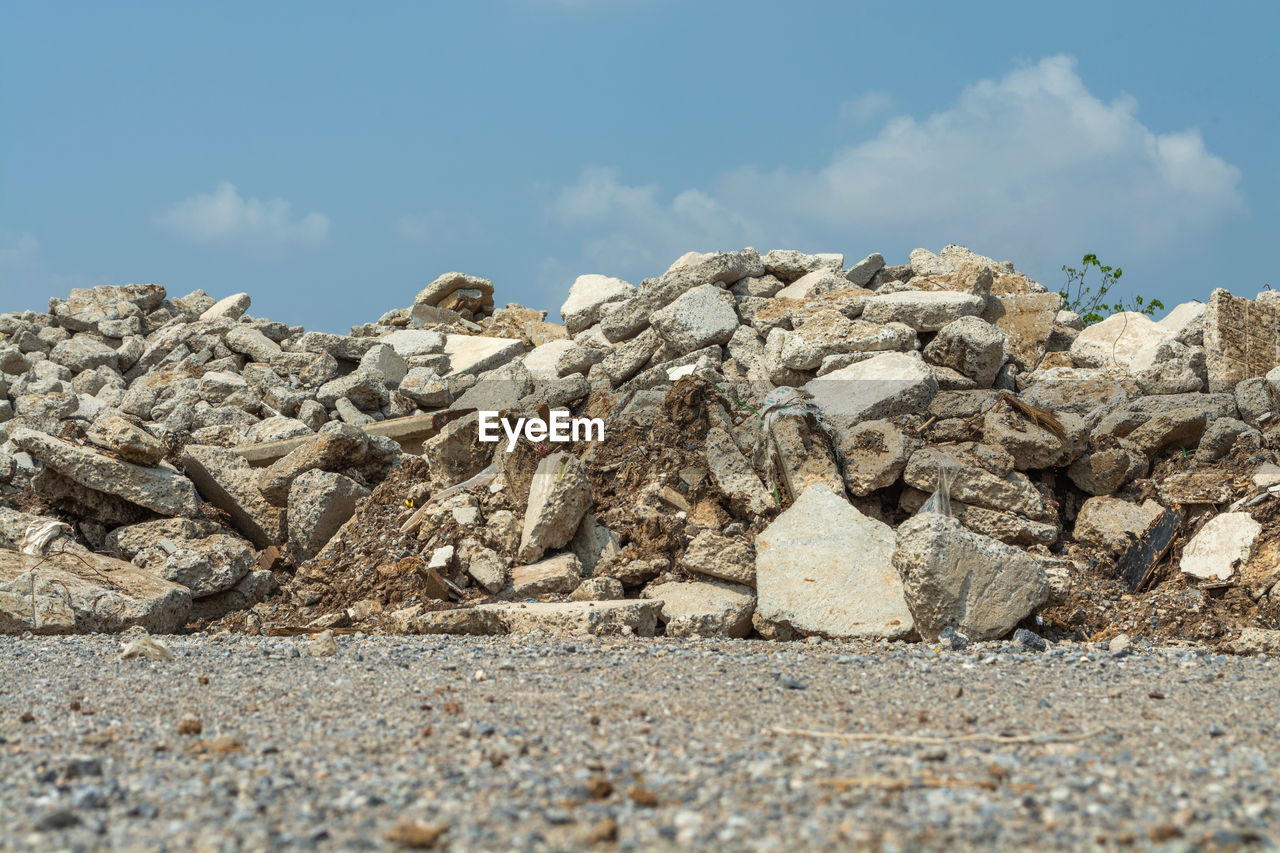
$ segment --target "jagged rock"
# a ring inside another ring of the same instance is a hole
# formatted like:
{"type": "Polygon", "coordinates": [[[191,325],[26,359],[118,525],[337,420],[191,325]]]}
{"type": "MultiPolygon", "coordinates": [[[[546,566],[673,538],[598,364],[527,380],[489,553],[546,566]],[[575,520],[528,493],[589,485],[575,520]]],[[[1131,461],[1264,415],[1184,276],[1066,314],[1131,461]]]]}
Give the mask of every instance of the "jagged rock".
{"type": "Polygon", "coordinates": [[[491,593],[498,593],[506,585],[507,563],[496,551],[481,545],[473,540],[465,540],[459,554],[459,558],[465,570],[482,588],[491,593]]]}
{"type": "Polygon", "coordinates": [[[1081,367],[1103,368],[1116,367],[1128,370],[1135,357],[1146,348],[1151,347],[1173,336],[1170,331],[1140,312],[1120,312],[1088,327],[1077,336],[1070,350],[1072,359],[1081,367]]]}
{"type": "Polygon", "coordinates": [[[781,298],[802,300],[821,295],[837,289],[848,287],[849,283],[839,268],[823,267],[806,273],[780,290],[776,295],[781,298]]]}
{"type": "Polygon", "coordinates": [[[918,353],[881,353],[871,358],[832,372],[806,383],[803,389],[813,397],[813,402],[838,431],[845,432],[861,421],[891,417],[921,411],[927,407],[937,392],[937,381],[918,353]]]}
{"type": "Polygon", "coordinates": [[[166,515],[198,516],[195,491],[193,483],[170,466],[146,467],[110,458],[34,430],[18,427],[10,431],[10,438],[18,447],[63,476],[90,489],[116,496],[139,506],[166,515]]]}
{"type": "Polygon", "coordinates": [[[996,459],[994,449],[978,445],[953,444],[927,446],[913,453],[904,471],[903,479],[908,485],[931,494],[937,487],[940,466],[954,472],[949,492],[952,498],[986,508],[1020,515],[1037,520],[1050,520],[1051,514],[1044,498],[1023,473],[1012,470],[1013,459],[1002,451],[996,459]]]}
{"type": "Polygon", "coordinates": [[[583,580],[578,587],[569,596],[570,601],[602,601],[622,598],[625,589],[617,579],[608,577],[591,577],[583,580]]]}
{"type": "Polygon", "coordinates": [[[1252,377],[1241,381],[1235,386],[1234,393],[1236,405],[1241,419],[1254,427],[1266,425],[1280,413],[1280,394],[1273,383],[1264,377],[1252,377]]]}
{"type": "Polygon", "coordinates": [[[857,287],[865,287],[870,283],[877,273],[885,267],[885,257],[879,253],[872,253],[845,271],[845,278],[857,287]]]}
{"type": "Polygon", "coordinates": [[[845,485],[853,496],[865,496],[876,490],[890,486],[899,479],[910,456],[922,444],[919,439],[907,433],[891,420],[864,421],[841,434],[840,447],[844,459],[843,476],[845,485]]]}
{"type": "Polygon", "coordinates": [[[901,322],[920,332],[937,331],[961,317],[982,315],[987,301],[980,296],[949,291],[909,291],[893,293],[879,293],[866,301],[862,314],[864,320],[877,323],[901,322]]]}
{"type": "Polygon", "coordinates": [[[1032,375],[1030,383],[1019,395],[1023,401],[1032,405],[1057,411],[1086,415],[1097,410],[1121,406],[1139,395],[1140,391],[1136,383],[1128,374],[1112,370],[1059,367],[1038,370],[1032,375]]]}
{"type": "Polygon", "coordinates": [[[705,444],[705,451],[711,475],[720,491],[734,504],[740,514],[755,516],[768,511],[776,505],[758,476],[747,461],[729,433],[718,427],[713,427],[708,432],[705,444]]]}
{"type": "Polygon", "coordinates": [[[259,330],[251,326],[240,324],[231,328],[224,337],[227,347],[234,352],[244,354],[254,361],[258,362],[269,363],[282,352],[280,345],[270,339],[259,330]]]}
{"type": "Polygon", "coordinates": [[[406,620],[405,630],[410,633],[488,635],[523,634],[538,631],[555,636],[595,635],[600,636],[653,636],[661,603],[651,601],[628,600],[590,601],[527,603],[497,603],[480,605],[476,607],[417,614],[406,620]]]}
{"type": "Polygon", "coordinates": [[[627,299],[635,294],[635,287],[629,283],[617,278],[594,274],[578,276],[569,291],[568,297],[560,309],[562,318],[570,335],[575,335],[597,323],[607,311],[607,306],[627,299]]]}
{"type": "Polygon", "coordinates": [[[729,581],[747,587],[754,587],[756,583],[755,556],[751,548],[744,542],[709,531],[702,531],[690,542],[678,562],[679,567],[687,571],[729,581]]]}
{"type": "Polygon", "coordinates": [[[835,254],[808,254],[794,250],[773,249],[762,257],[764,273],[774,276],[785,283],[793,282],[810,273],[823,269],[828,270],[839,271],[843,264],[843,255],[835,254]]]}
{"type": "Polygon", "coordinates": [[[1023,551],[966,529],[957,519],[927,512],[913,517],[899,526],[891,563],[901,575],[905,597],[919,633],[926,641],[935,642],[943,630],[950,627],[973,640],[996,639],[1006,634],[1048,599],[1048,579],[1041,564],[1023,551]]]}
{"type": "Polygon", "coordinates": [[[982,318],[1006,334],[1006,352],[1009,359],[1020,371],[1030,372],[1040,365],[1052,336],[1062,300],[1058,293],[1009,293],[992,295],[988,300],[982,318]]]}
{"type": "MultiPolygon", "coordinates": [[[[1085,431],[1080,421],[1076,420],[1078,442],[1065,441],[1048,428],[1030,421],[1015,409],[1005,405],[992,406],[983,416],[982,425],[983,443],[1002,448],[1013,458],[1015,468],[1019,470],[1041,469],[1069,463],[1085,449],[1085,431]]],[[[1057,420],[1065,426],[1068,414],[1057,420]]]]}
{"type": "Polygon", "coordinates": [[[153,572],[107,556],[57,552],[43,557],[0,549],[0,634],[20,634],[27,631],[42,634],[90,633],[115,633],[137,625],[152,633],[174,633],[183,626],[191,609],[191,594],[185,587],[162,579],[153,572]]]}
{"type": "Polygon", "coordinates": [[[465,318],[469,314],[492,309],[494,304],[493,295],[494,289],[491,281],[479,277],[457,272],[449,272],[438,277],[417,294],[414,301],[414,318],[419,317],[418,306],[440,307],[461,312],[465,318]]]}
{"type": "Polygon", "coordinates": [[[290,550],[296,563],[300,563],[318,554],[337,531],[354,513],[359,502],[369,495],[370,491],[348,477],[330,471],[307,470],[294,479],[289,489],[287,514],[290,550]]]}
{"type": "Polygon", "coordinates": [[[49,355],[50,360],[67,367],[74,373],[94,369],[101,366],[107,366],[113,369],[117,368],[117,354],[114,349],[106,345],[99,339],[86,335],[78,335],[54,345],[49,355]]]}
{"type": "MultiPolygon", "coordinates": [[[[971,531],[1011,545],[1025,548],[1035,545],[1052,546],[1058,539],[1062,529],[1053,522],[1031,520],[1019,515],[986,508],[952,498],[949,502],[951,515],[971,531]]],[[[904,513],[917,514],[932,495],[928,493],[909,487],[903,490],[898,506],[904,513]]]]}
{"type": "Polygon", "coordinates": [[[738,320],[731,294],[714,285],[708,284],[692,288],[650,316],[650,321],[662,339],[672,347],[676,354],[682,354],[714,344],[725,344],[738,327],[738,320]]]}
{"type": "Polygon", "coordinates": [[[1206,356],[1209,392],[1229,391],[1244,379],[1264,375],[1280,364],[1280,303],[1255,301],[1233,296],[1225,289],[1217,288],[1211,294],[1203,320],[1203,340],[1206,356]]]}
{"type": "Polygon", "coordinates": [[[387,386],[394,387],[398,386],[408,371],[408,366],[403,356],[389,344],[379,343],[367,351],[361,359],[359,365],[362,370],[374,371],[382,376],[384,382],[387,386]]]}
{"type": "Polygon", "coordinates": [[[149,467],[157,465],[165,457],[166,449],[161,442],[149,433],[132,423],[117,415],[106,415],[95,420],[86,433],[86,437],[97,446],[111,451],[126,461],[149,467]]]}
{"type": "Polygon", "coordinates": [[[252,302],[249,294],[243,292],[230,295],[216,302],[200,314],[199,320],[229,319],[237,320],[246,312],[252,302]]]}
{"type": "Polygon", "coordinates": [[[216,533],[199,539],[175,542],[163,539],[144,549],[135,556],[135,562],[171,581],[189,589],[194,600],[230,589],[244,577],[254,564],[254,551],[244,540],[231,535],[216,533]]]}
{"type": "Polygon", "coordinates": [[[248,609],[278,591],[278,586],[271,571],[263,569],[254,569],[246,573],[244,577],[228,590],[205,597],[193,602],[191,618],[212,621],[220,618],[231,612],[248,609]]]}
{"type": "Polygon", "coordinates": [[[1207,304],[1197,301],[1178,304],[1163,318],[1157,323],[1170,331],[1177,342],[1189,347],[1203,347],[1205,319],[1208,308],[1207,304]]]}
{"type": "Polygon", "coordinates": [[[1211,518],[1192,538],[1184,548],[1179,568],[1184,573],[1205,580],[1227,580],[1246,562],[1256,540],[1262,531],[1262,526],[1246,512],[1228,512],[1211,518]]]}
{"type": "Polygon", "coordinates": [[[762,619],[783,624],[801,632],[833,637],[906,637],[914,627],[902,592],[902,581],[890,562],[894,546],[894,532],[888,525],[865,516],[825,486],[815,485],[807,490],[757,537],[756,577],[757,611],[762,619]]]}
{"type": "Polygon", "coordinates": [[[660,620],[666,625],[666,637],[709,637],[738,638],[746,636],[751,631],[755,597],[751,589],[730,584],[700,581],[687,582],[670,582],[649,586],[642,593],[642,598],[661,602],[660,620]]]}
{"type": "Polygon", "coordinates": [[[159,519],[115,528],[106,535],[103,548],[112,555],[130,561],[138,554],[163,539],[176,541],[197,540],[220,531],[217,525],[203,519],[175,518],[171,519],[159,519]]]}
{"type": "Polygon", "coordinates": [[[1196,451],[1196,461],[1206,463],[1216,461],[1222,458],[1229,452],[1239,436],[1251,432],[1258,434],[1249,424],[1231,417],[1221,417],[1213,419],[1207,426],[1196,451]]]}
{"type": "Polygon", "coordinates": [[[331,423],[325,425],[317,435],[258,473],[258,483],[262,494],[269,502],[278,506],[285,506],[294,479],[309,470],[339,471],[357,466],[364,462],[369,441],[365,433],[356,427],[340,423],[331,423]]]}
{"type": "Polygon", "coordinates": [[[572,539],[581,521],[591,504],[591,493],[585,469],[580,461],[569,453],[560,452],[548,455],[541,460],[533,476],[519,550],[519,557],[526,562],[536,561],[546,550],[563,547],[572,539]]]}
{"type": "Polygon", "coordinates": [[[510,571],[512,588],[516,595],[524,597],[558,593],[570,593],[577,589],[581,581],[582,573],[582,566],[575,554],[567,553],[554,556],[529,565],[514,567],[510,571]]]}
{"type": "Polygon", "coordinates": [[[990,387],[1005,358],[1006,334],[998,328],[976,317],[964,317],[944,326],[923,351],[924,358],[934,364],[948,367],[974,380],[979,386],[990,387]]]}
{"type": "Polygon", "coordinates": [[[1077,515],[1074,530],[1074,538],[1079,542],[1108,551],[1115,555],[1122,554],[1165,509],[1150,499],[1139,505],[1112,497],[1096,496],[1088,499],[1083,503],[1077,515]]]}
{"type": "Polygon", "coordinates": [[[570,544],[571,549],[579,559],[584,573],[591,573],[599,562],[616,557],[620,552],[620,542],[616,534],[599,522],[593,514],[587,513],[580,524],[570,544]]]}
{"type": "Polygon", "coordinates": [[[1073,462],[1068,469],[1068,475],[1074,484],[1088,494],[1098,496],[1109,495],[1130,481],[1146,476],[1149,469],[1148,457],[1138,448],[1125,440],[1117,440],[1105,446],[1082,455],[1073,462]]]}
{"type": "Polygon", "coordinates": [[[258,484],[258,475],[243,457],[221,448],[196,445],[189,445],[183,450],[182,461],[184,470],[204,499],[228,514],[232,524],[258,548],[285,543],[284,516],[282,510],[268,503],[258,484]]]}
{"type": "Polygon", "coordinates": [[[464,481],[476,475],[488,465],[493,454],[493,445],[478,442],[478,415],[473,413],[447,424],[436,434],[423,443],[421,456],[429,465],[431,479],[430,484],[434,489],[442,489],[464,481]]]}

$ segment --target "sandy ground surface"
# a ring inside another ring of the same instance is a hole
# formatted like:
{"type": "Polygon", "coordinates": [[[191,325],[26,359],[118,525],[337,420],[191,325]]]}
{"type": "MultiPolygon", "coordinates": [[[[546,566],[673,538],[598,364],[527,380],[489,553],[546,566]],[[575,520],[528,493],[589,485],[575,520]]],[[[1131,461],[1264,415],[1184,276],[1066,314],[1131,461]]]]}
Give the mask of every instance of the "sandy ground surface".
{"type": "Polygon", "coordinates": [[[1219,656],[1194,647],[1139,648],[1119,655],[1091,645],[1062,644],[1040,654],[1009,643],[976,644],[957,652],[919,645],[676,640],[339,636],[336,657],[311,657],[308,639],[219,635],[166,638],[174,661],[118,660],[119,637],[0,638],[0,850],[450,849],[740,850],[877,849],[1267,849],[1280,841],[1280,661],[1219,656]]]}

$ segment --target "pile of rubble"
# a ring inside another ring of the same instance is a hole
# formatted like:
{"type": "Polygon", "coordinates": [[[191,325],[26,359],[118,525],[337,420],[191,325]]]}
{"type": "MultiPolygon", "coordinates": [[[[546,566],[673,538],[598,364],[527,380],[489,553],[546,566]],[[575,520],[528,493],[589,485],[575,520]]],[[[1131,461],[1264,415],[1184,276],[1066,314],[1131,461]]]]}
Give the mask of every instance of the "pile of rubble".
{"type": "Polygon", "coordinates": [[[338,336],[251,317],[246,293],[215,301],[200,291],[172,300],[159,285],[103,286],[51,301],[49,313],[0,314],[0,633],[230,628],[282,632],[332,629],[435,633],[572,632],[786,638],[818,636],[962,642],[1017,634],[1033,645],[1044,636],[1188,638],[1243,650],[1280,648],[1280,463],[1276,453],[1280,382],[1280,297],[1266,291],[1252,301],[1215,289],[1207,303],[1183,303],[1160,321],[1126,312],[1085,328],[1059,297],[1005,263],[950,245],[937,254],[919,248],[899,267],[875,253],[846,269],[843,256],[786,251],[689,254],[639,286],[600,275],[579,276],[561,310],[563,326],[516,304],[495,310],[490,281],[454,272],[436,279],[406,308],[338,336]],[[561,442],[532,430],[496,442],[480,440],[483,413],[541,421],[558,412],[601,421],[605,434],[561,442]]]}

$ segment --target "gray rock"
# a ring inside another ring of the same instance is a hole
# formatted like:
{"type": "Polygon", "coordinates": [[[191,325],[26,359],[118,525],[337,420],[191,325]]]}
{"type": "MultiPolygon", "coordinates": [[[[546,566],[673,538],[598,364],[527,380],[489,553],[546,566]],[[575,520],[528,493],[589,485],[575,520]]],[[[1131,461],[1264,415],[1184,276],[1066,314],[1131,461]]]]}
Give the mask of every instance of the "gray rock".
{"type": "Polygon", "coordinates": [[[666,637],[707,637],[742,638],[751,631],[755,597],[751,589],[731,584],[701,581],[664,583],[648,586],[641,594],[642,598],[661,602],[660,620],[666,625],[666,637]]]}
{"type": "Polygon", "coordinates": [[[164,515],[198,516],[199,512],[193,483],[170,466],[146,467],[110,458],[34,430],[20,427],[10,430],[10,438],[15,445],[63,476],[90,489],[112,495],[164,515]]]}
{"type": "Polygon", "coordinates": [[[1229,452],[1239,436],[1250,432],[1258,434],[1249,424],[1231,417],[1222,417],[1212,420],[1207,426],[1196,451],[1196,462],[1212,462],[1222,458],[1229,452]]]}
{"type": "Polygon", "coordinates": [[[372,370],[382,375],[383,379],[387,386],[392,387],[398,386],[405,376],[408,370],[407,364],[403,356],[389,344],[380,343],[369,349],[360,360],[360,368],[372,370]]]}
{"type": "Polygon", "coordinates": [[[570,593],[579,587],[582,576],[582,566],[575,554],[567,553],[554,556],[529,565],[515,567],[510,570],[512,589],[515,594],[523,597],[559,593],[570,593]]]}
{"type": "Polygon", "coordinates": [[[204,499],[228,514],[232,524],[258,548],[284,544],[286,537],[283,510],[268,503],[258,484],[258,474],[241,455],[219,448],[189,444],[183,451],[182,461],[184,469],[204,499]]]}
{"type": "Polygon", "coordinates": [[[265,363],[269,363],[282,352],[281,347],[256,328],[243,324],[237,324],[226,333],[224,340],[228,348],[233,351],[248,356],[252,361],[265,363]]]}
{"type": "Polygon", "coordinates": [[[40,634],[115,633],[137,625],[153,633],[174,633],[183,626],[191,609],[191,594],[185,587],[162,579],[153,572],[104,555],[64,553],[38,556],[0,549],[0,634],[20,634],[27,631],[40,634]]]}
{"type": "Polygon", "coordinates": [[[976,317],[964,317],[943,327],[923,351],[924,358],[932,363],[950,368],[972,379],[981,387],[990,387],[1005,359],[1006,334],[997,327],[976,317]]]}
{"type": "Polygon", "coordinates": [[[591,504],[591,494],[586,472],[581,462],[571,454],[561,452],[548,455],[542,459],[535,471],[531,486],[519,550],[520,558],[527,562],[536,561],[546,550],[563,547],[572,539],[583,517],[591,504]]]}
{"type": "Polygon", "coordinates": [[[96,419],[86,432],[86,437],[94,444],[113,452],[123,460],[150,467],[157,465],[165,456],[166,448],[160,441],[146,431],[122,417],[110,413],[96,419]]]}
{"type": "Polygon", "coordinates": [[[687,571],[729,581],[747,587],[754,587],[756,583],[755,554],[749,545],[739,540],[709,531],[702,531],[688,545],[678,561],[679,567],[687,571]]]}
{"type": "Polygon", "coordinates": [[[708,284],[692,288],[650,316],[650,321],[661,336],[679,355],[714,344],[725,344],[738,327],[738,319],[731,294],[714,285],[708,284]]]}
{"type": "Polygon", "coordinates": [[[814,484],[756,538],[757,611],[762,619],[787,625],[797,631],[831,637],[906,637],[914,626],[903,595],[902,579],[890,561],[895,546],[892,527],[865,516],[825,486],[814,484]]]}
{"type": "Polygon", "coordinates": [[[740,510],[752,515],[758,515],[768,511],[775,506],[775,502],[730,435],[720,427],[712,427],[708,432],[705,444],[705,451],[711,475],[720,491],[740,510]]]}
{"type": "Polygon", "coordinates": [[[289,490],[287,515],[289,536],[289,548],[297,564],[317,555],[337,531],[354,513],[359,502],[370,495],[369,490],[348,477],[331,471],[309,470],[294,478],[289,490]]]}
{"type": "Polygon", "coordinates": [[[862,319],[877,323],[901,322],[918,331],[938,331],[948,324],[962,317],[982,315],[987,300],[976,295],[951,291],[910,291],[893,293],[878,293],[867,300],[863,308],[862,319]]]}
{"type": "Polygon", "coordinates": [[[866,287],[880,270],[885,267],[885,259],[881,253],[872,253],[846,271],[845,278],[854,285],[860,287],[866,287]]]}
{"type": "Polygon", "coordinates": [[[627,299],[635,294],[635,287],[626,281],[602,275],[579,275],[571,287],[567,298],[559,310],[570,335],[575,335],[597,323],[607,311],[607,306],[627,299]]]}
{"type": "Polygon", "coordinates": [[[235,536],[220,533],[207,536],[197,541],[185,541],[174,543],[164,540],[141,551],[135,558],[135,562],[157,572],[166,579],[189,589],[194,600],[230,589],[244,577],[254,564],[254,552],[247,542],[235,536]]]}
{"type": "Polygon", "coordinates": [[[1077,515],[1073,535],[1078,542],[1108,551],[1116,555],[1123,553],[1151,523],[1162,514],[1164,508],[1154,501],[1148,500],[1140,505],[1109,496],[1095,496],[1088,499],[1083,503],[1077,515]]]}
{"type": "Polygon", "coordinates": [[[921,411],[928,407],[937,391],[936,379],[917,353],[881,353],[871,358],[832,372],[804,384],[804,390],[812,395],[814,403],[838,431],[847,431],[861,421],[889,417],[921,411]]]}
{"type": "Polygon", "coordinates": [[[968,530],[955,518],[928,513],[914,516],[899,526],[892,564],[901,574],[905,596],[920,635],[928,641],[936,641],[946,627],[952,628],[973,639],[985,640],[1001,638],[1048,599],[1048,580],[1042,565],[1023,551],[968,530]]]}

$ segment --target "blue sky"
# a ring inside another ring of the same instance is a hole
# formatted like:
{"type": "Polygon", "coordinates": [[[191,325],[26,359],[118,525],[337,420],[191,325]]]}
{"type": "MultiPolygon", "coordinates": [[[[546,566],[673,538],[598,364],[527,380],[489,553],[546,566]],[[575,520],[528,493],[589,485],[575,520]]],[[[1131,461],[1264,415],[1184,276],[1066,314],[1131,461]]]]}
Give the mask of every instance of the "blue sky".
{"type": "Polygon", "coordinates": [[[255,315],[338,331],[405,305],[435,275],[455,269],[492,278],[498,299],[556,311],[576,274],[600,272],[639,282],[689,250],[778,247],[844,252],[850,263],[875,250],[902,264],[911,248],[956,242],[1019,266],[1050,287],[1061,285],[1060,267],[1091,251],[1124,268],[1126,289],[1174,303],[1222,286],[1248,296],[1280,277],[1267,263],[1280,238],[1280,80],[1273,63],[1280,4],[1147,2],[1050,4],[661,2],[657,0],[519,0],[467,3],[400,2],[0,2],[0,310],[41,309],[75,285],[156,281],[178,296],[200,287],[215,296],[248,290],[255,315]]]}

